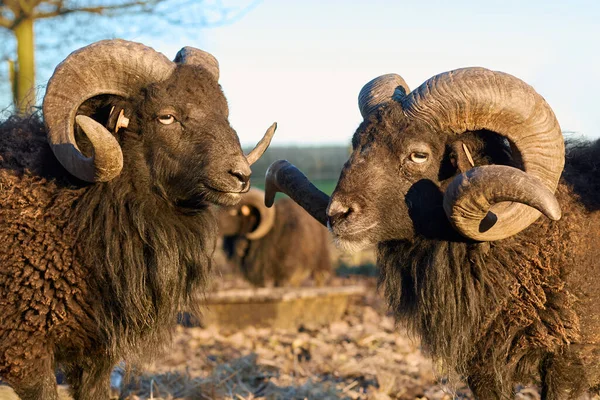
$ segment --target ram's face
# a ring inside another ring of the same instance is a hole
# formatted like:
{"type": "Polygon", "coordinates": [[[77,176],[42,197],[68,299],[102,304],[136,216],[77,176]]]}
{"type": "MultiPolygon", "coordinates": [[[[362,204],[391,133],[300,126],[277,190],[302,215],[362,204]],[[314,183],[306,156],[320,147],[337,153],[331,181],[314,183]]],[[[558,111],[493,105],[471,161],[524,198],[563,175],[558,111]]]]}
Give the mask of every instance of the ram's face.
{"type": "Polygon", "coordinates": [[[235,204],[239,199],[241,193],[247,191],[249,187],[250,167],[242,151],[237,134],[228,123],[228,110],[225,98],[218,84],[208,76],[204,70],[185,65],[178,67],[168,80],[148,87],[139,110],[140,127],[147,161],[151,168],[154,180],[163,187],[169,197],[179,205],[192,207],[207,201],[220,204],[235,204]]]}
{"type": "Polygon", "coordinates": [[[272,204],[276,192],[281,191],[289,195],[319,221],[327,225],[343,247],[357,248],[383,241],[409,239],[417,234],[439,240],[468,240],[489,241],[507,238],[525,229],[543,213],[554,221],[561,217],[560,206],[554,194],[564,163],[564,144],[559,125],[547,102],[529,86],[511,75],[482,68],[465,68],[436,75],[411,92],[402,78],[394,74],[383,75],[368,82],[359,93],[359,108],[364,119],[353,140],[353,152],[342,173],[336,189],[330,199],[311,184],[299,170],[284,160],[275,161],[268,170],[266,182],[266,204],[272,204]],[[459,138],[471,139],[474,135],[491,136],[474,147],[484,152],[469,155],[468,147],[459,138]],[[495,153],[500,158],[473,157],[495,153]],[[452,159],[451,153],[459,154],[458,150],[465,155],[452,159]],[[513,160],[504,153],[508,148],[514,156],[513,160]]]}
{"type": "Polygon", "coordinates": [[[353,138],[353,152],[344,167],[328,208],[330,229],[340,246],[352,249],[358,249],[382,241],[409,238],[415,234],[415,230],[423,230],[433,217],[432,209],[441,208],[442,193],[439,188],[439,175],[440,167],[445,151],[445,143],[442,138],[424,127],[414,124],[408,125],[399,106],[388,108],[361,124],[353,138]]]}

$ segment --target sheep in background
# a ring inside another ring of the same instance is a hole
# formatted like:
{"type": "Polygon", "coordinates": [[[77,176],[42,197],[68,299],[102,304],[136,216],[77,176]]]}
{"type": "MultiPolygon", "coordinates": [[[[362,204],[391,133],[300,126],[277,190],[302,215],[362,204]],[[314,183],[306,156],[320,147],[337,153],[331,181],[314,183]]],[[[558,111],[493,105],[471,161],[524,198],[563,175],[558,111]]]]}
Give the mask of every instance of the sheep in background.
{"type": "Polygon", "coordinates": [[[533,88],[513,76],[480,68],[467,68],[436,75],[412,92],[397,74],[384,75],[368,83],[359,94],[359,106],[364,119],[353,137],[353,152],[344,167],[331,199],[313,186],[296,168],[284,161],[275,162],[267,173],[266,202],[271,205],[275,190],[286,192],[323,224],[328,224],[336,242],[343,248],[359,249],[376,243],[381,286],[397,320],[405,322],[420,338],[425,349],[452,371],[465,378],[477,399],[512,398],[515,383],[541,379],[543,400],[576,398],[585,392],[600,389],[600,298],[600,200],[598,166],[600,143],[582,143],[568,149],[565,166],[565,147],[560,127],[549,105],[533,88]]]}
{"type": "Polygon", "coordinates": [[[331,240],[326,229],[289,198],[279,199],[271,209],[264,206],[264,192],[257,189],[251,189],[236,206],[222,208],[219,213],[220,233],[223,237],[223,248],[229,260],[240,269],[246,279],[255,286],[273,285],[277,287],[286,285],[299,286],[309,277],[313,278],[318,286],[323,285],[331,274],[332,266],[329,248],[331,240]]]}
{"type": "Polygon", "coordinates": [[[237,135],[228,122],[228,105],[218,82],[218,63],[210,54],[187,46],[179,52],[174,62],[143,44],[110,39],[92,44],[69,55],[56,69],[48,85],[43,107],[46,128],[38,118],[20,119],[14,116],[0,123],[0,378],[9,383],[23,400],[58,400],[54,368],[61,365],[76,400],[105,400],[109,398],[109,376],[114,365],[122,359],[131,364],[154,355],[169,340],[180,308],[194,307],[195,295],[204,288],[210,269],[218,225],[210,204],[234,205],[249,187],[250,165],[264,152],[274,132],[274,125],[248,157],[243,155],[237,135]]]}

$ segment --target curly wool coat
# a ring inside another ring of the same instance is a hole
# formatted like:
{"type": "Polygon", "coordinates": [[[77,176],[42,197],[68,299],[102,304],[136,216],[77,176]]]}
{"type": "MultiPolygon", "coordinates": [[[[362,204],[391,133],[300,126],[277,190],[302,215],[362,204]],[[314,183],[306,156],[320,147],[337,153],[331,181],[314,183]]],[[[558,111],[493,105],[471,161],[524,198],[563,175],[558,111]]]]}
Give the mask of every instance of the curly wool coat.
{"type": "MultiPolygon", "coordinates": [[[[0,124],[0,374],[8,383],[17,382],[24,385],[54,371],[55,364],[61,364],[69,381],[82,383],[104,379],[114,363],[122,358],[132,362],[155,353],[168,339],[178,312],[202,288],[210,270],[217,230],[215,218],[209,208],[189,215],[178,212],[149,191],[145,169],[126,170],[114,181],[93,185],[85,184],[69,175],[56,160],[48,145],[43,125],[36,117],[24,120],[12,118],[0,124]]],[[[48,381],[44,385],[53,386],[57,383],[48,381]]],[[[85,393],[90,399],[94,393],[85,393]]]]}
{"type": "MultiPolygon", "coordinates": [[[[380,284],[397,319],[406,322],[421,339],[426,350],[441,361],[449,371],[468,377],[469,385],[480,398],[507,398],[512,395],[512,383],[538,380],[540,370],[546,393],[563,393],[566,398],[576,398],[589,389],[600,391],[600,290],[596,276],[600,275],[600,249],[598,245],[600,218],[598,198],[600,154],[598,142],[592,145],[569,145],[567,149],[567,163],[556,194],[563,213],[559,222],[542,218],[517,235],[495,242],[477,242],[428,239],[422,236],[412,241],[396,241],[380,243],[378,247],[378,263],[381,269],[380,284]]],[[[447,221],[440,208],[438,216],[431,216],[436,221],[447,221]]],[[[440,232],[453,230],[448,223],[436,228],[440,232]]]]}

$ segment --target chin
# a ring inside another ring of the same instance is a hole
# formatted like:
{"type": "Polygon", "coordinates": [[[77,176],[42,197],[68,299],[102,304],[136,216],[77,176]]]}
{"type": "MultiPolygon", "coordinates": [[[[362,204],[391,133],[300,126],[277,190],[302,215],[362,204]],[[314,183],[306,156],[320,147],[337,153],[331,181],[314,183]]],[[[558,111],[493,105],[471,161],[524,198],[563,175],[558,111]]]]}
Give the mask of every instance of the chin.
{"type": "Polygon", "coordinates": [[[222,206],[233,206],[239,203],[241,199],[241,193],[235,192],[228,192],[212,191],[206,194],[206,200],[214,204],[222,206]]]}
{"type": "Polygon", "coordinates": [[[333,240],[336,247],[341,250],[348,253],[356,253],[371,247],[376,244],[369,239],[365,237],[360,239],[356,238],[350,239],[341,237],[334,235],[333,240]]]}
{"type": "Polygon", "coordinates": [[[334,244],[339,249],[349,253],[355,253],[376,245],[378,241],[376,232],[372,229],[378,225],[378,222],[371,223],[370,225],[361,224],[355,225],[349,228],[347,227],[341,229],[332,228],[328,221],[328,228],[333,237],[334,244]]]}

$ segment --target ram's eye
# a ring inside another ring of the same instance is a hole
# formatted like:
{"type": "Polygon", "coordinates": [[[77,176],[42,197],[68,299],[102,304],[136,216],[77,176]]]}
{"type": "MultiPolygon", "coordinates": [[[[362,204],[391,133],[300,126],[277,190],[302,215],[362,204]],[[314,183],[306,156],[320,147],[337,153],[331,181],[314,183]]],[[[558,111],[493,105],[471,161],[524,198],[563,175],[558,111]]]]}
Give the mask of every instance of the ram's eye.
{"type": "Polygon", "coordinates": [[[427,161],[429,156],[427,153],[416,152],[412,152],[409,157],[412,162],[419,164],[421,164],[427,161]]]}
{"type": "Polygon", "coordinates": [[[174,116],[170,114],[165,114],[167,115],[162,115],[158,117],[158,121],[163,124],[165,125],[169,125],[176,121],[174,116]]]}

